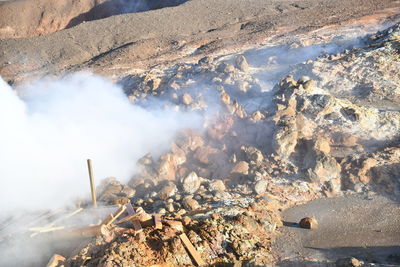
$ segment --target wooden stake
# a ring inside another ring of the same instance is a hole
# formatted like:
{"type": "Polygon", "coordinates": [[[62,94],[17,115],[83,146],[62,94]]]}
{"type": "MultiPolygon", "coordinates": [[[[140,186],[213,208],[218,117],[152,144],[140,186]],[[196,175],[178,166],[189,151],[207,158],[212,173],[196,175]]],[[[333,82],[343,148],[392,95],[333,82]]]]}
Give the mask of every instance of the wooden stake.
{"type": "Polygon", "coordinates": [[[92,200],[93,205],[96,209],[97,205],[96,198],[96,194],[94,182],[93,171],[92,167],[92,163],[91,159],[87,159],[88,170],[89,174],[90,184],[92,200]]]}

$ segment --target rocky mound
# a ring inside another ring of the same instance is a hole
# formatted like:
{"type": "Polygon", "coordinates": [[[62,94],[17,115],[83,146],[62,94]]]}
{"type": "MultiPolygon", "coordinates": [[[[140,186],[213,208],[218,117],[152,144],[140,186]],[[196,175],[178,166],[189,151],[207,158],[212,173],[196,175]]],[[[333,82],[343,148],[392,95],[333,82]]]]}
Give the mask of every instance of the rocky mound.
{"type": "MultiPolygon", "coordinates": [[[[338,196],[355,193],[378,193],[395,199],[399,198],[398,169],[400,162],[398,138],[400,118],[399,111],[374,108],[374,97],[368,107],[351,102],[347,95],[332,94],[332,87],[326,85],[325,80],[313,80],[304,76],[298,78],[286,77],[270,90],[264,91],[262,81],[254,76],[258,67],[252,66],[243,55],[237,55],[232,60],[204,58],[197,64],[180,64],[164,72],[125,77],[121,82],[125,87],[130,99],[140,105],[148,105],[150,96],[165,99],[165,108],[195,110],[210,117],[203,131],[188,130],[181,133],[169,151],[158,158],[146,154],[139,163],[143,172],[132,178],[128,185],[123,185],[114,179],[104,181],[101,187],[99,200],[110,204],[130,202],[145,209],[149,213],[162,214],[165,219],[181,221],[193,244],[208,263],[233,263],[239,261],[262,265],[269,264],[281,259],[271,249],[271,242],[281,230],[283,225],[278,213],[282,209],[324,196],[338,196]],[[209,115],[209,107],[217,104],[221,107],[209,115]]],[[[169,261],[173,265],[192,265],[175,231],[167,228],[162,231],[151,229],[146,232],[147,242],[139,241],[129,234],[120,236],[111,242],[96,240],[67,261],[71,266],[78,266],[83,260],[87,266],[131,264],[162,264],[169,261]]],[[[294,66],[293,73],[304,71],[304,66],[318,66],[319,61],[335,66],[337,58],[349,58],[357,54],[357,68],[351,68],[354,72],[342,78],[355,77],[370,67],[359,62],[373,59],[373,54],[388,55],[387,59],[397,60],[400,52],[397,48],[399,29],[398,25],[367,39],[365,46],[331,56],[321,56],[314,61],[294,66]]],[[[368,78],[377,82],[386,82],[375,75],[389,78],[396,65],[368,78]]],[[[338,260],[331,254],[324,264],[338,260]]]]}

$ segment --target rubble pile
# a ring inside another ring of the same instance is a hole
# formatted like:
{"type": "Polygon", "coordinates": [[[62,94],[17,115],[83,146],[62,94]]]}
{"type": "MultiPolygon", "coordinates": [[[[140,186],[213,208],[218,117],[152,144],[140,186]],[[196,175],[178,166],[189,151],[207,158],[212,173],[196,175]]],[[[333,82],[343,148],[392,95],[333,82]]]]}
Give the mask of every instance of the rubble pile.
{"type": "MultiPolygon", "coordinates": [[[[141,225],[126,221],[124,231],[113,226],[109,230],[110,235],[99,235],[64,262],[65,266],[118,266],[167,265],[176,266],[244,262],[262,265],[273,263],[278,259],[271,251],[271,243],[282,225],[279,213],[282,209],[321,197],[357,193],[378,192],[396,198],[400,195],[399,174],[400,161],[399,132],[400,127],[399,92],[400,25],[396,25],[383,32],[370,36],[363,47],[326,56],[292,66],[291,76],[279,78],[273,88],[266,90],[264,81],[258,74],[265,66],[254,66],[244,54],[218,58],[203,58],[196,64],[179,64],[164,70],[154,69],[142,75],[131,75],[119,80],[132,102],[145,106],[152,106],[151,96],[165,100],[165,109],[196,112],[204,116],[204,127],[200,129],[187,129],[179,133],[168,151],[159,156],[145,155],[137,163],[140,170],[126,185],[115,178],[106,178],[97,189],[99,202],[108,205],[133,205],[154,220],[148,228],[145,220],[140,221],[141,225]],[[159,216],[162,226],[156,224],[153,216],[159,216]]],[[[265,65],[271,64],[266,58],[265,65]]]]}
{"type": "Polygon", "coordinates": [[[145,265],[169,263],[173,265],[190,265],[194,263],[185,250],[176,232],[186,232],[195,249],[207,263],[249,261],[259,264],[268,264],[276,260],[270,250],[270,244],[282,224],[278,213],[282,209],[320,197],[374,191],[397,197],[399,193],[398,174],[400,159],[398,136],[400,125],[399,100],[396,96],[400,87],[398,79],[399,67],[399,25],[370,37],[365,46],[333,55],[325,56],[292,67],[292,75],[282,79],[270,90],[263,90],[263,82],[257,75],[258,67],[254,66],[242,55],[216,59],[204,58],[196,64],[180,64],[165,70],[154,70],[142,75],[125,77],[120,81],[132,101],[140,105],[151,105],[151,96],[165,99],[165,109],[198,112],[205,117],[204,129],[189,129],[180,133],[168,152],[156,158],[146,154],[138,163],[141,170],[126,186],[113,179],[104,182],[99,199],[109,204],[128,203],[141,207],[149,213],[160,214],[166,220],[181,221],[184,231],[165,227],[161,230],[145,229],[146,241],[141,243],[131,234],[125,233],[111,242],[96,240],[69,261],[73,267],[84,259],[87,266],[115,266],[127,264],[145,265]],[[381,108],[382,101],[389,102],[398,108],[381,108]]]}

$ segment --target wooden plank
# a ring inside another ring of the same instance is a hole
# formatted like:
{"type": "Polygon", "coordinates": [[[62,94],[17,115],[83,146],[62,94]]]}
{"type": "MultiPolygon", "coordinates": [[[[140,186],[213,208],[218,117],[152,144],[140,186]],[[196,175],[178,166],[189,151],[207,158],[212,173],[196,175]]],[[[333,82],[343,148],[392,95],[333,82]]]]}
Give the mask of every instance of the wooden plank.
{"type": "Polygon", "coordinates": [[[162,229],[163,225],[162,227],[161,216],[159,214],[155,214],[153,217],[154,221],[155,229],[162,229]]]}
{"type": "Polygon", "coordinates": [[[203,260],[200,256],[200,255],[194,247],[185,233],[183,233],[179,236],[183,243],[198,266],[204,266],[205,264],[203,260]]]}
{"type": "Polygon", "coordinates": [[[59,265],[61,263],[59,262],[64,262],[66,260],[63,256],[58,254],[54,254],[50,259],[47,265],[45,266],[48,267],[55,267],[59,265]]]}

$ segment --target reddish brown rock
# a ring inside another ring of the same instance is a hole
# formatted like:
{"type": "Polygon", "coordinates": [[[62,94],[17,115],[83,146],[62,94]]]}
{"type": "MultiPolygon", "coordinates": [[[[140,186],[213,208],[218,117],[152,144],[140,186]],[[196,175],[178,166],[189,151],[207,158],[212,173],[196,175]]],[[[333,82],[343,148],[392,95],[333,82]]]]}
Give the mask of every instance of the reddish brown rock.
{"type": "Polygon", "coordinates": [[[231,173],[234,174],[243,174],[247,175],[249,170],[249,165],[248,163],[244,161],[240,161],[232,168],[231,173]]]}
{"type": "Polygon", "coordinates": [[[212,163],[212,156],[218,153],[219,152],[218,149],[217,149],[207,146],[203,147],[201,147],[197,148],[194,154],[194,158],[200,162],[204,164],[208,164],[212,163]]]}
{"type": "Polygon", "coordinates": [[[318,228],[318,224],[317,220],[313,217],[304,217],[306,218],[302,218],[299,223],[299,226],[302,228],[314,230],[318,228]]]}

